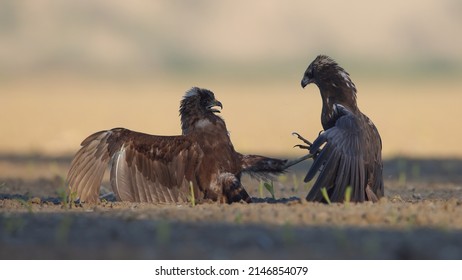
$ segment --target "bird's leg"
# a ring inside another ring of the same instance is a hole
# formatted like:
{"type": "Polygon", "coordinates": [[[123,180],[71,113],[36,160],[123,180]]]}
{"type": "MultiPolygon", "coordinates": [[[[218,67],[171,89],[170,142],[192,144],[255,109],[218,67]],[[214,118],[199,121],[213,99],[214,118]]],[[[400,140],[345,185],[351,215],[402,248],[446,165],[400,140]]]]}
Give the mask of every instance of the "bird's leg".
{"type": "MultiPolygon", "coordinates": [[[[316,153],[312,154],[310,153],[300,158],[290,161],[289,161],[285,164],[285,168],[288,168],[303,161],[307,159],[316,157],[318,150],[316,153]]],[[[293,147],[298,147],[298,148],[310,150],[313,143],[303,137],[299,134],[295,132],[291,133],[307,145],[296,145],[293,147]]]]}
{"type": "Polygon", "coordinates": [[[284,169],[288,168],[305,160],[313,157],[315,155],[311,154],[308,154],[304,156],[294,160],[288,161],[287,162],[284,167],[284,169]]]}
{"type": "MultiPolygon", "coordinates": [[[[293,132],[292,135],[297,136],[297,138],[301,140],[308,145],[296,145],[293,147],[298,147],[298,148],[311,150],[311,146],[313,145],[310,141],[306,139],[297,133],[295,132],[293,132]]],[[[318,150],[311,154],[314,159],[320,153],[320,149],[318,149],[318,150]]],[[[319,133],[320,136],[324,131],[322,129],[319,133]]]]}

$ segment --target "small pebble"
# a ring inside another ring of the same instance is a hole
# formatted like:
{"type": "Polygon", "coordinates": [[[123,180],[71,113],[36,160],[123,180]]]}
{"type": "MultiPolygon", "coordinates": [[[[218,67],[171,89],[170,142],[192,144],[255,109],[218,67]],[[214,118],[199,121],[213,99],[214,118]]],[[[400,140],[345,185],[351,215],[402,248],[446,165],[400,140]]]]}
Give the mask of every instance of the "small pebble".
{"type": "Polygon", "coordinates": [[[29,202],[33,204],[41,204],[42,200],[41,202],[41,198],[37,197],[32,197],[34,198],[29,199],[28,203],[29,202]]]}

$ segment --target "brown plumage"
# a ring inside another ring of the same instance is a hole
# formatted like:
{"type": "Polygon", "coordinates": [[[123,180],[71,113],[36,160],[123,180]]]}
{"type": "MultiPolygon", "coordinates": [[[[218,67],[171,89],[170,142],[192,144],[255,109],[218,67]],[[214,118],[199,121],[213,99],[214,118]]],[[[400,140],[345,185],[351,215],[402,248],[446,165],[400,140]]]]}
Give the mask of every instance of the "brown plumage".
{"type": "Polygon", "coordinates": [[[214,94],[207,89],[193,88],[186,93],[181,103],[180,108],[182,135],[174,136],[158,136],[141,133],[119,128],[98,132],[91,135],[82,142],[82,147],[75,156],[71,164],[67,179],[70,194],[81,201],[95,203],[99,198],[99,191],[103,176],[109,163],[110,169],[110,182],[117,199],[122,201],[164,203],[172,203],[185,202],[191,199],[190,185],[192,185],[196,202],[208,200],[231,203],[242,200],[250,203],[251,199],[241,184],[240,179],[243,173],[259,174],[280,173],[285,170],[287,161],[252,155],[243,155],[235,151],[223,119],[215,114],[220,112],[216,107],[222,107],[221,103],[215,99],[214,94]]]}
{"type": "Polygon", "coordinates": [[[297,134],[309,146],[301,146],[309,149],[314,156],[314,161],[305,178],[305,182],[311,181],[318,172],[319,174],[312,188],[306,197],[308,201],[325,201],[320,190],[325,187],[332,202],[343,202],[345,198],[345,192],[348,186],[352,188],[351,201],[357,202],[370,201],[376,201],[384,195],[382,172],[382,160],[381,156],[382,142],[377,129],[370,119],[359,110],[356,101],[356,88],[347,72],[328,56],[320,55],[311,63],[305,72],[301,82],[302,88],[311,83],[316,84],[320,90],[323,104],[321,118],[322,125],[324,130],[312,144],[297,134]]]}

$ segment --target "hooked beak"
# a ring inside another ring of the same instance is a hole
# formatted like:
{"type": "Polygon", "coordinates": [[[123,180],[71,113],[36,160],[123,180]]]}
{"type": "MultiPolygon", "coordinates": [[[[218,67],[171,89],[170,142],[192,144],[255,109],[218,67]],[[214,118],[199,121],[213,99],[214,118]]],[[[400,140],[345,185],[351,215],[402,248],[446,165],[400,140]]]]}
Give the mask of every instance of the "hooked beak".
{"type": "Polygon", "coordinates": [[[313,82],[313,80],[308,78],[309,77],[303,77],[302,81],[301,79],[301,84],[302,88],[304,88],[309,84],[313,82]]]}
{"type": "Polygon", "coordinates": [[[221,107],[219,108],[223,109],[223,106],[221,102],[215,99],[215,100],[210,103],[207,107],[208,110],[214,113],[220,113],[221,111],[215,108],[212,107],[221,107]]]}

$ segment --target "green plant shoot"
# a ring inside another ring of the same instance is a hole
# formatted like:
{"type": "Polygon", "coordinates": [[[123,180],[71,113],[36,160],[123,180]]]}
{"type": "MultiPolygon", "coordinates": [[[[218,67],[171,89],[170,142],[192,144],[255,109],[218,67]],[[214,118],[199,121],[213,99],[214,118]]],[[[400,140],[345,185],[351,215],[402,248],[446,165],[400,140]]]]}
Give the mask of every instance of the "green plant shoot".
{"type": "Polygon", "coordinates": [[[273,182],[271,182],[271,184],[265,182],[264,185],[264,186],[270,193],[272,197],[272,199],[275,199],[274,190],[273,182]]]}
{"type": "Polygon", "coordinates": [[[327,193],[327,189],[324,187],[325,188],[321,188],[321,192],[323,196],[323,197],[330,206],[332,204],[329,197],[327,193]]]}
{"type": "Polygon", "coordinates": [[[351,200],[352,188],[351,186],[347,186],[346,190],[345,191],[345,201],[344,201],[346,206],[349,206],[351,200]]]}
{"type": "Polygon", "coordinates": [[[191,204],[194,208],[195,204],[195,198],[193,184],[191,180],[189,183],[190,185],[191,204]]]}

